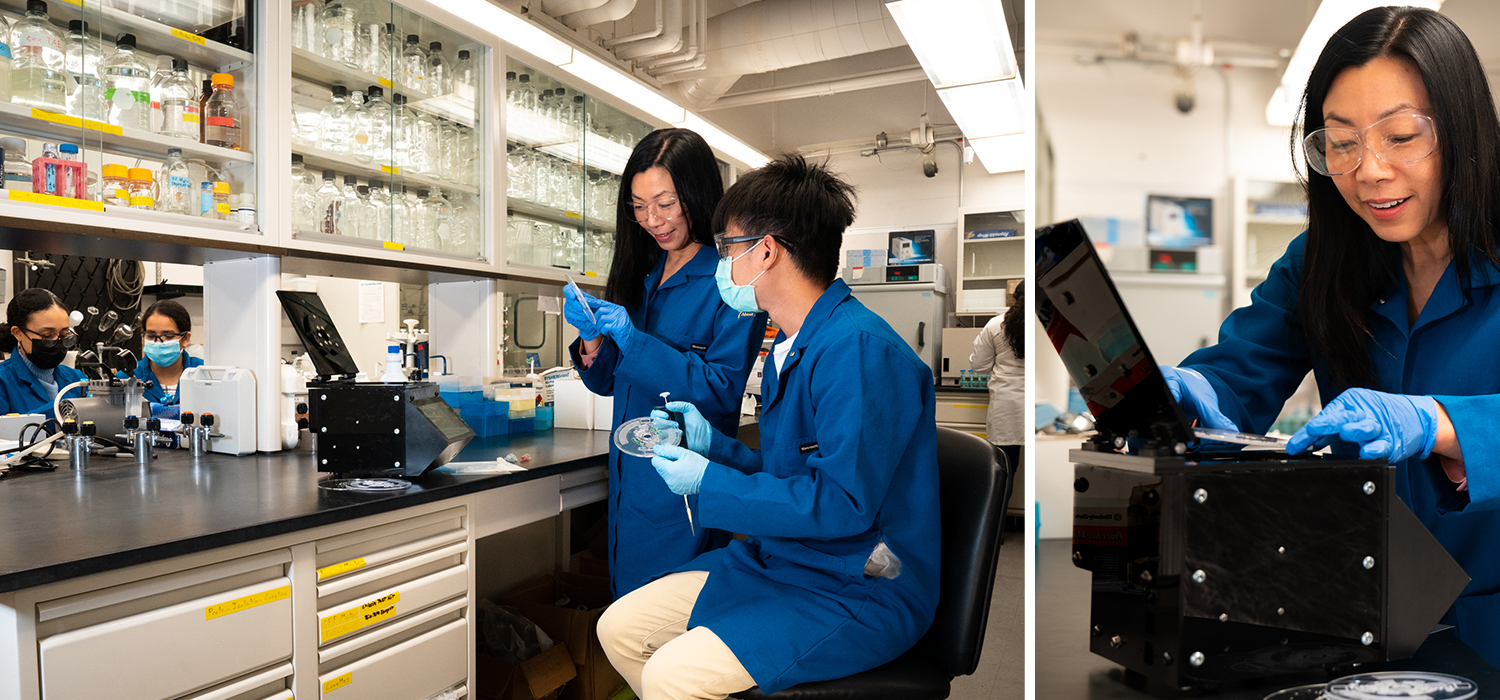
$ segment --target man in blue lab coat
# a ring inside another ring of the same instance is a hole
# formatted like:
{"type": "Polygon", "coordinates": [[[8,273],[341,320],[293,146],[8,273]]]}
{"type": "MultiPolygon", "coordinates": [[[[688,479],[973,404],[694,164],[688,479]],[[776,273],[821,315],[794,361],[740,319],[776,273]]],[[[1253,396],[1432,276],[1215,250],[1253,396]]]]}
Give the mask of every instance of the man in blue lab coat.
{"type": "Polygon", "coordinates": [[[600,620],[599,633],[609,659],[643,699],[720,698],[758,684],[767,693],[804,682],[842,677],[886,663],[910,648],[931,625],[939,591],[939,519],[933,373],[884,321],[856,300],[836,274],[843,232],[853,220],[853,190],[822,167],[789,155],[743,177],[725,196],[714,218],[720,262],[716,277],[723,300],[738,311],[766,310],[781,330],[765,375],[760,450],[752,450],[712,428],[689,402],[667,404],[684,415],[687,447],[657,446],[653,464],[674,494],[698,494],[696,517],[700,526],[742,533],[749,538],[705,554],[616,602],[600,620]]]}

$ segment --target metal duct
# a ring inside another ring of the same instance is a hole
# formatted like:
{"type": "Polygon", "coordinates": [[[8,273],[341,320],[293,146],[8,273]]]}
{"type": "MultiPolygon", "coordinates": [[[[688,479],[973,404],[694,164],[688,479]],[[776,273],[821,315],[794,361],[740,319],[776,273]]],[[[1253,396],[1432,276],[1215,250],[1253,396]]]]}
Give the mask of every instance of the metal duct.
{"type": "Polygon", "coordinates": [[[605,4],[608,0],[541,0],[541,8],[542,13],[554,18],[559,18],[564,15],[598,7],[605,4]]]}
{"type": "Polygon", "coordinates": [[[702,109],[717,100],[740,76],[852,56],[906,45],[906,40],[881,0],[763,0],[718,15],[709,20],[705,49],[706,65],[701,71],[659,74],[670,95],[693,109],[702,109]]]}
{"type": "Polygon", "coordinates": [[[576,29],[599,23],[616,21],[627,17],[634,9],[636,5],[636,0],[606,0],[603,5],[593,8],[569,14],[558,19],[571,28],[576,29]]]}
{"type": "Polygon", "coordinates": [[[704,66],[702,44],[706,41],[708,21],[708,0],[687,0],[690,11],[687,26],[687,42],[683,51],[652,59],[641,64],[650,73],[657,74],[675,72],[704,66]]]}
{"type": "Polygon", "coordinates": [[[616,57],[625,60],[636,60],[655,56],[680,50],[682,46],[683,24],[682,4],[686,0],[664,0],[664,8],[661,16],[664,28],[660,36],[655,38],[621,45],[615,49],[616,57]]]}
{"type": "Polygon", "coordinates": [[[654,29],[623,37],[618,37],[605,41],[604,46],[611,49],[615,47],[660,36],[664,29],[664,13],[663,0],[655,0],[655,10],[654,14],[655,22],[654,29]]]}
{"type": "Polygon", "coordinates": [[[917,67],[802,85],[753,91],[723,97],[701,109],[710,110],[738,107],[812,97],[827,96],[859,90],[924,81],[928,79],[924,69],[917,67]]]}

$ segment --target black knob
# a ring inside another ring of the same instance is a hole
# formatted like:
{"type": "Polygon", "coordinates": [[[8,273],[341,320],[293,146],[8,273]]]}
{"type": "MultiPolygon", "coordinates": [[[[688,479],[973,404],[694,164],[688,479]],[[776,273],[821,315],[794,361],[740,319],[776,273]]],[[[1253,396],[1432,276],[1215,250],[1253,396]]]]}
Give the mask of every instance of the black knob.
{"type": "Polygon", "coordinates": [[[297,425],[300,430],[304,430],[309,428],[309,422],[307,418],[302,418],[297,420],[297,425]]]}
{"type": "Polygon", "coordinates": [[[213,413],[203,413],[200,418],[201,425],[205,427],[212,427],[215,421],[213,413]]]}
{"type": "Polygon", "coordinates": [[[191,412],[182,412],[180,415],[180,421],[183,426],[192,426],[194,422],[194,414],[191,412]]]}
{"type": "Polygon", "coordinates": [[[91,421],[84,421],[80,427],[80,431],[83,436],[92,437],[97,434],[97,429],[95,423],[91,421]]]}
{"type": "Polygon", "coordinates": [[[73,435],[78,433],[79,428],[77,422],[73,419],[67,419],[63,421],[61,428],[62,432],[66,435],[73,435]]]}
{"type": "Polygon", "coordinates": [[[147,421],[147,428],[149,431],[156,432],[160,431],[161,427],[161,421],[157,418],[152,418],[147,421]]]}
{"type": "Polygon", "coordinates": [[[295,408],[296,412],[300,414],[306,414],[309,410],[309,405],[305,402],[298,402],[295,408]]]}
{"type": "Polygon", "coordinates": [[[124,420],[124,428],[128,430],[134,430],[139,428],[139,417],[135,416],[126,416],[124,420]]]}

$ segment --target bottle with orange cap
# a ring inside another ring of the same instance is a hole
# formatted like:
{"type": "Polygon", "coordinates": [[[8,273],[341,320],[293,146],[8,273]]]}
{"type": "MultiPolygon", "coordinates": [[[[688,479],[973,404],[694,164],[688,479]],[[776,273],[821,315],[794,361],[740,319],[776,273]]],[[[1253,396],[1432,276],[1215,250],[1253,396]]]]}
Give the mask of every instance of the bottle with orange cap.
{"type": "Polygon", "coordinates": [[[214,73],[211,79],[213,92],[205,103],[204,112],[204,144],[241,150],[240,109],[234,87],[234,76],[224,73],[214,73]]]}
{"type": "Polygon", "coordinates": [[[152,171],[147,168],[128,168],[128,206],[132,208],[147,209],[155,209],[154,180],[152,171]]]}

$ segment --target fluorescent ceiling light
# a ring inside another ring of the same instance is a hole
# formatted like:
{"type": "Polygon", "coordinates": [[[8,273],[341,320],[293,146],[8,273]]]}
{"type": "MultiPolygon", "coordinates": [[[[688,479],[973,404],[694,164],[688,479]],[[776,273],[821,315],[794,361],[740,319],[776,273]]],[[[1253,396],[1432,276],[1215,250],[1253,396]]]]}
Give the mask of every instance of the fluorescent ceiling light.
{"type": "Polygon", "coordinates": [[[1032,151],[1032,141],[1026,133],[1008,135],[968,139],[967,144],[972,147],[989,173],[994,174],[1025,170],[1033,160],[1032,151]]]}
{"type": "Polygon", "coordinates": [[[948,110],[954,117],[963,133],[970,138],[980,138],[1025,132],[1026,115],[1025,104],[1025,93],[1019,79],[1009,79],[941,89],[937,91],[948,110]]]}
{"type": "MultiPolygon", "coordinates": [[[[1319,56],[1335,32],[1364,11],[1392,4],[1387,0],[1323,0],[1297,46],[1278,87],[1266,109],[1267,121],[1273,126],[1292,127],[1309,76],[1319,56]]],[[[1402,4],[1436,10],[1441,8],[1443,0],[1405,0],[1402,4]]]]}
{"type": "Polygon", "coordinates": [[[702,136],[709,145],[734,158],[739,160],[753,169],[761,167],[769,162],[769,158],[695,114],[689,112],[682,121],[673,124],[674,126],[691,130],[702,136]]]}
{"type": "Polygon", "coordinates": [[[942,88],[1017,77],[1017,66],[1001,3],[994,0],[902,0],[885,4],[934,86],[942,88]]]}
{"type": "Polygon", "coordinates": [[[612,66],[581,52],[574,52],[571,62],[557,64],[564,70],[604,91],[666,123],[676,123],[685,119],[686,110],[652,89],[621,72],[612,66]]]}
{"type": "Polygon", "coordinates": [[[573,59],[573,48],[532,23],[485,0],[434,0],[435,5],[455,15],[466,19],[476,26],[486,29],[502,40],[555,65],[565,64],[573,59]]]}

